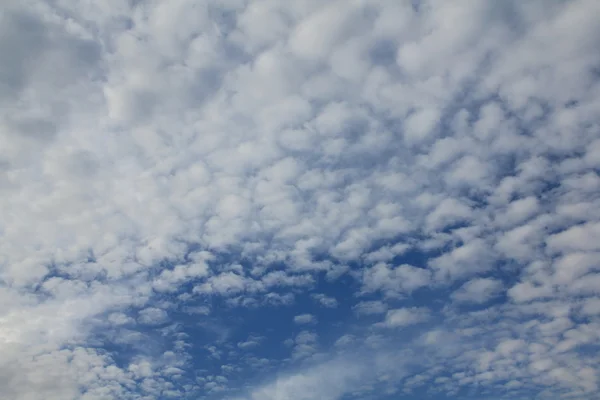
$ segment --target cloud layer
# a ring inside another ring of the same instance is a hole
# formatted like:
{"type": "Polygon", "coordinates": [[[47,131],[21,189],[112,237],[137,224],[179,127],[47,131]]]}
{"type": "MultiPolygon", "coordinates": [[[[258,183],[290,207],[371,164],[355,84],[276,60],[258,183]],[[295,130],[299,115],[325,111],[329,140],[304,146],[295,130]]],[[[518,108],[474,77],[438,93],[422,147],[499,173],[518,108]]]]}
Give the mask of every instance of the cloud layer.
{"type": "Polygon", "coordinates": [[[28,0],[3,2],[0,10],[0,167],[0,397],[10,399],[267,399],[418,398],[427,394],[457,398],[596,398],[600,392],[600,113],[600,3],[592,0],[558,1],[327,1],[225,0],[125,1],[28,0]]]}

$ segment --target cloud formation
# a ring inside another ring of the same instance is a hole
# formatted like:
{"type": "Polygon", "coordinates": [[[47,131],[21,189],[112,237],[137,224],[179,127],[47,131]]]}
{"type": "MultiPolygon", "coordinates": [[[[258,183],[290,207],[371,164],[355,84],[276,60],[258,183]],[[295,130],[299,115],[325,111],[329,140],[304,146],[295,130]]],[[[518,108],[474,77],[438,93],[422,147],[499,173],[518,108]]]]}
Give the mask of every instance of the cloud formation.
{"type": "Polygon", "coordinates": [[[591,0],[522,2],[301,0],[141,1],[8,0],[0,5],[0,154],[0,397],[10,399],[278,399],[407,398],[438,394],[452,398],[596,398],[599,392],[600,272],[600,54],[599,2],[591,0]]]}

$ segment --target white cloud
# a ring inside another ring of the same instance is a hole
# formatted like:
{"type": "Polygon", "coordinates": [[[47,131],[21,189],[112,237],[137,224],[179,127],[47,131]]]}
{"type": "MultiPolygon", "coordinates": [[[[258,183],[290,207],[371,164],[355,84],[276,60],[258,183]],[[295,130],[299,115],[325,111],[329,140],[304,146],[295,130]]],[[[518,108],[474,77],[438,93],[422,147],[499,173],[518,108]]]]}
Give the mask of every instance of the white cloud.
{"type": "Polygon", "coordinates": [[[111,313],[108,318],[109,322],[115,325],[122,325],[129,324],[135,321],[132,318],[127,315],[123,313],[111,313]]]}
{"type": "Polygon", "coordinates": [[[441,115],[439,111],[433,108],[428,108],[416,111],[415,113],[408,116],[404,123],[404,140],[410,145],[417,143],[417,144],[425,140],[431,135],[433,130],[438,123],[441,115]]]}
{"type": "Polygon", "coordinates": [[[363,291],[367,293],[379,291],[383,292],[387,296],[399,296],[404,294],[408,294],[419,288],[426,286],[430,283],[430,272],[425,269],[415,267],[405,264],[396,267],[392,267],[384,263],[379,263],[364,270],[362,281],[363,281],[363,291]]]}
{"type": "Polygon", "coordinates": [[[237,347],[241,349],[246,350],[254,348],[260,345],[261,343],[264,339],[264,337],[258,336],[249,336],[246,341],[238,342],[237,347]]]}
{"type": "Polygon", "coordinates": [[[523,222],[528,218],[538,213],[539,211],[539,201],[533,195],[525,198],[514,201],[509,204],[504,215],[498,216],[499,223],[503,225],[511,225],[523,222]]]}
{"type": "Polygon", "coordinates": [[[313,300],[317,302],[321,305],[326,308],[334,308],[338,307],[338,301],[333,297],[331,297],[321,293],[317,293],[312,295],[313,300]]]}
{"type": "Polygon", "coordinates": [[[581,309],[582,314],[585,315],[599,315],[600,313],[600,299],[598,298],[591,298],[586,300],[581,309]]]}
{"type": "Polygon", "coordinates": [[[597,272],[600,268],[597,261],[600,254],[597,252],[574,252],[558,258],[554,261],[554,282],[558,284],[567,285],[576,279],[581,277],[585,277],[588,273],[597,272]]]}
{"type": "Polygon", "coordinates": [[[484,240],[475,237],[474,239],[430,261],[430,265],[432,266],[436,274],[436,278],[441,281],[451,281],[488,271],[491,267],[490,263],[493,259],[493,251],[484,240]]]}
{"type": "Polygon", "coordinates": [[[158,308],[152,307],[144,309],[139,312],[138,321],[143,324],[150,325],[159,325],[164,323],[168,321],[168,315],[166,311],[158,308]]]}
{"type": "Polygon", "coordinates": [[[547,243],[550,249],[556,251],[577,250],[588,251],[599,250],[600,230],[600,223],[588,223],[578,226],[572,227],[560,233],[555,234],[547,238],[547,243]]]}
{"type": "Polygon", "coordinates": [[[384,323],[385,326],[394,328],[399,327],[404,327],[425,322],[430,319],[431,315],[429,309],[422,307],[415,307],[411,308],[403,308],[388,310],[386,316],[384,323]]]}
{"type": "Polygon", "coordinates": [[[200,293],[213,294],[211,293],[224,294],[235,294],[245,290],[246,286],[246,280],[244,277],[232,272],[226,272],[212,277],[205,283],[194,288],[195,292],[200,293]]]}
{"type": "Polygon", "coordinates": [[[489,278],[479,278],[468,281],[450,296],[456,301],[462,303],[475,303],[480,304],[485,303],[490,300],[499,295],[503,289],[503,285],[501,281],[489,278]]]}
{"type": "Polygon", "coordinates": [[[316,396],[324,400],[332,400],[337,399],[348,391],[348,386],[361,377],[361,369],[354,364],[341,361],[334,361],[317,366],[305,373],[294,374],[289,376],[283,376],[277,379],[273,382],[255,390],[247,398],[254,399],[283,400],[283,399],[304,400],[312,399],[316,396]]]}
{"type": "Polygon", "coordinates": [[[313,324],[317,321],[315,316],[311,314],[299,314],[301,315],[296,315],[294,318],[294,323],[298,324],[299,325],[313,324]]]}
{"type": "Polygon", "coordinates": [[[525,302],[538,299],[545,299],[550,298],[554,294],[554,290],[551,286],[546,284],[534,285],[532,283],[525,281],[527,282],[522,282],[515,285],[510,289],[508,293],[510,297],[514,300],[518,302],[525,302]]]}
{"type": "Polygon", "coordinates": [[[449,225],[461,222],[466,222],[473,218],[474,211],[469,206],[455,199],[449,198],[439,203],[435,209],[428,215],[426,221],[428,229],[432,231],[438,231],[449,225]]]}
{"type": "Polygon", "coordinates": [[[318,336],[316,333],[304,330],[299,333],[292,339],[286,342],[293,346],[291,356],[293,361],[308,359],[312,356],[316,354],[318,350],[318,336]]]}

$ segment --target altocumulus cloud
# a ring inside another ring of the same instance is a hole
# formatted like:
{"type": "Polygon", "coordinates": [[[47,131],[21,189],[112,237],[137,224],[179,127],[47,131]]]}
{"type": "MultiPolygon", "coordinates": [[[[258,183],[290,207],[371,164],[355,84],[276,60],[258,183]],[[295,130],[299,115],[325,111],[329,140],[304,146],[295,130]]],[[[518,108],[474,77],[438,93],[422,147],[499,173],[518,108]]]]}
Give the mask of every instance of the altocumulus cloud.
{"type": "Polygon", "coordinates": [[[0,398],[13,400],[200,399],[332,400],[358,398],[393,399],[594,399],[600,396],[600,69],[600,2],[593,0],[469,1],[159,0],[7,0],[0,5],[0,398]]]}

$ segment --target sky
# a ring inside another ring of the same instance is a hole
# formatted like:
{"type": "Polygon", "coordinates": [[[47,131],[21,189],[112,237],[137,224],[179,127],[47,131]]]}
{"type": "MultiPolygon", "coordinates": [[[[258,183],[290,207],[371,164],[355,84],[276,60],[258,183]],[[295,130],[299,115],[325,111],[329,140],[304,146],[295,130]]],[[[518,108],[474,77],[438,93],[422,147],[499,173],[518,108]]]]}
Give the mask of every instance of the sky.
{"type": "Polygon", "coordinates": [[[0,399],[14,400],[591,400],[600,398],[600,4],[598,0],[447,0],[2,0],[0,7],[0,399]]]}

